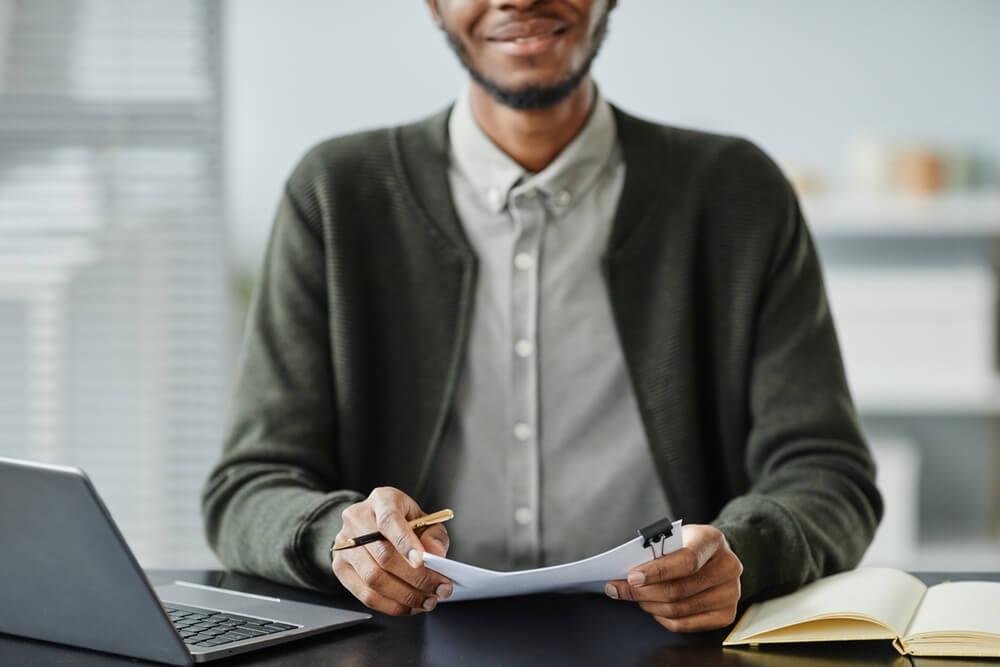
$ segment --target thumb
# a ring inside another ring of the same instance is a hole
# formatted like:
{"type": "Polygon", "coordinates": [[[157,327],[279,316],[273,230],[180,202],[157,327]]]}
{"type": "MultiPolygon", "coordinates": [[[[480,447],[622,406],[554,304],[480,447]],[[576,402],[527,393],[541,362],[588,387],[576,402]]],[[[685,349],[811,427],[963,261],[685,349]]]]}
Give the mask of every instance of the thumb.
{"type": "Polygon", "coordinates": [[[450,540],[447,531],[444,526],[438,524],[426,528],[419,537],[420,540],[427,552],[432,553],[438,556],[445,557],[450,546],[450,540]]]}

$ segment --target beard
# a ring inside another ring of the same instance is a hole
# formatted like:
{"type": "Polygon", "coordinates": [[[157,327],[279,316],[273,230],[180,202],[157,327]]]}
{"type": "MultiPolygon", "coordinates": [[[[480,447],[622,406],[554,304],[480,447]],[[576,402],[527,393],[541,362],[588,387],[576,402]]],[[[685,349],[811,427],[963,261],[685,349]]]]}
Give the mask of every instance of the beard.
{"type": "Polygon", "coordinates": [[[580,67],[570,72],[561,81],[551,85],[530,85],[517,88],[504,87],[475,69],[470,62],[467,51],[460,40],[446,25],[442,25],[442,30],[449,45],[473,80],[483,88],[496,102],[516,110],[526,111],[543,109],[551,107],[566,99],[580,84],[587,76],[607,33],[610,8],[607,8],[598,23],[592,37],[592,49],[580,67]]]}

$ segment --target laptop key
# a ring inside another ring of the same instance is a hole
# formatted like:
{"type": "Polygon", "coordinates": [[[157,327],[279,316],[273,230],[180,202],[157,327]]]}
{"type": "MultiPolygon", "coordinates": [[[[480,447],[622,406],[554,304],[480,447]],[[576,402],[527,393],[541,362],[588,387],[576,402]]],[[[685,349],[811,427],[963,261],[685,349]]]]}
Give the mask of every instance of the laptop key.
{"type": "Polygon", "coordinates": [[[262,621],[259,619],[231,614],[225,614],[225,617],[231,620],[238,621],[242,624],[243,623],[256,623],[262,621]]]}
{"type": "Polygon", "coordinates": [[[254,631],[263,634],[269,634],[273,632],[272,630],[267,630],[264,626],[250,625],[243,625],[233,629],[233,630],[254,631]]]}
{"type": "Polygon", "coordinates": [[[262,636],[268,633],[266,633],[256,629],[251,628],[239,627],[231,630],[231,632],[246,635],[244,636],[251,637],[262,636]]]}
{"type": "Polygon", "coordinates": [[[267,625],[266,628],[272,629],[276,631],[282,631],[294,629],[298,626],[291,625],[282,623],[275,622],[267,625]]]}

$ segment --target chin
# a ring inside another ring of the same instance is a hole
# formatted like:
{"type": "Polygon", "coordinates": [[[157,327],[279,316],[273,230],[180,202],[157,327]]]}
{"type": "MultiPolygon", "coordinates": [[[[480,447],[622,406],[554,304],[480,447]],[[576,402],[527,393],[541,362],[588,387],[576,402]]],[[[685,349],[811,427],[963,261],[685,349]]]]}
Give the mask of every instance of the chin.
{"type": "Polygon", "coordinates": [[[527,72],[522,75],[511,76],[511,74],[508,70],[507,75],[508,76],[493,78],[491,80],[501,87],[507,90],[511,90],[546,89],[558,86],[564,82],[571,75],[567,73],[554,74],[550,73],[527,72]]]}

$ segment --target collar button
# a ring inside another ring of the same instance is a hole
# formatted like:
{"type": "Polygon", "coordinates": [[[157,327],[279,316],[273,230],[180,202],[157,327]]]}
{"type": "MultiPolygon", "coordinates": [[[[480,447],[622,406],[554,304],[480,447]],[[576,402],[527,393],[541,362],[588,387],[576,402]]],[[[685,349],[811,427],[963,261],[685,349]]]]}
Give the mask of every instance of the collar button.
{"type": "Polygon", "coordinates": [[[491,210],[496,211],[501,210],[503,203],[503,196],[500,190],[496,188],[490,188],[486,194],[488,204],[491,210]]]}

